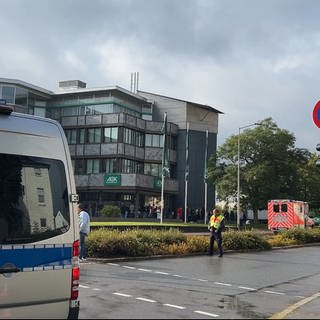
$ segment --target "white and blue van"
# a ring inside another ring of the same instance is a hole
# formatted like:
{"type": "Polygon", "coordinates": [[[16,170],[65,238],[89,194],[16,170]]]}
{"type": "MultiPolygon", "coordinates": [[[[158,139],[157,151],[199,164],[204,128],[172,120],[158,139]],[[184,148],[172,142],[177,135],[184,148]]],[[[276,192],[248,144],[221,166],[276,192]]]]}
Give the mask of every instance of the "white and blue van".
{"type": "Polygon", "coordinates": [[[12,112],[11,108],[6,105],[0,105],[0,318],[8,319],[13,318],[78,318],[79,310],[78,290],[79,284],[79,233],[76,209],[77,198],[72,166],[67,142],[62,128],[58,122],[50,119],[12,112]]]}

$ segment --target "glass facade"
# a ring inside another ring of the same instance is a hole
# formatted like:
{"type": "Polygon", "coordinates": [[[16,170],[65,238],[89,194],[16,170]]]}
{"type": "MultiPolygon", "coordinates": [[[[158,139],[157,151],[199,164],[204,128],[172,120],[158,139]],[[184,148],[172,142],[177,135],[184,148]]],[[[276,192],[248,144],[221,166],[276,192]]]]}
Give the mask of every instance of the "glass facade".
{"type": "Polygon", "coordinates": [[[15,87],[11,86],[7,86],[3,85],[2,87],[1,85],[1,98],[6,100],[7,103],[15,103],[15,87]]]}
{"type": "Polygon", "coordinates": [[[95,98],[83,99],[80,96],[73,99],[58,101],[49,102],[48,104],[51,117],[55,119],[60,119],[61,117],[68,116],[96,115],[103,114],[120,113],[124,113],[132,115],[136,117],[141,118],[142,114],[142,106],[130,104],[129,102],[119,100],[119,99],[103,97],[99,98],[95,98]]]}

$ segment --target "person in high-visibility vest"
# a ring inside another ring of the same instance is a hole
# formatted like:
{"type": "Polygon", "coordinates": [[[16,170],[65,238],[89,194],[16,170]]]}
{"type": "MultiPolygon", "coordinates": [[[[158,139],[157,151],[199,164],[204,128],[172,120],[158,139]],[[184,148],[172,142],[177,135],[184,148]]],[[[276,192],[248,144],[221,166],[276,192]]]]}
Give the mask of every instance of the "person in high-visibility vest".
{"type": "Polygon", "coordinates": [[[209,221],[208,228],[210,232],[210,238],[209,255],[213,255],[214,253],[214,241],[216,240],[217,242],[219,254],[218,256],[221,257],[223,256],[222,241],[222,232],[224,229],[224,217],[220,212],[218,209],[214,209],[209,221]]]}

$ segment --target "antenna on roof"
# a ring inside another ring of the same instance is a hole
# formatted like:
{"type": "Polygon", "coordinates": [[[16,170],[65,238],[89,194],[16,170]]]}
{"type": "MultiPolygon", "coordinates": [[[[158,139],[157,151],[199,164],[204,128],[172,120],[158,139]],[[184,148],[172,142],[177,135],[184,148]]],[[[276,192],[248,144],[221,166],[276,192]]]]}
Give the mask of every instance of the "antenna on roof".
{"type": "Polygon", "coordinates": [[[130,91],[136,93],[138,89],[139,76],[139,72],[133,72],[135,73],[131,73],[131,82],[130,91]]]}

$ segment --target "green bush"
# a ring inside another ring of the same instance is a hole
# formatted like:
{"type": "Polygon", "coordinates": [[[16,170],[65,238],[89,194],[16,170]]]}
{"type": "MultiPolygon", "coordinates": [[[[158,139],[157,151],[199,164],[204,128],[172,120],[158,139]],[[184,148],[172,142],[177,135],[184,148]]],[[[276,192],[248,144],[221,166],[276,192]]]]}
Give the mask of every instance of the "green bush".
{"type": "Polygon", "coordinates": [[[296,240],[287,238],[285,238],[280,234],[276,234],[278,235],[273,235],[273,236],[268,238],[267,240],[269,244],[273,247],[281,247],[293,245],[297,245],[298,243],[296,240]]]}
{"type": "Polygon", "coordinates": [[[107,217],[119,217],[121,216],[121,212],[119,207],[114,205],[104,205],[102,209],[100,210],[100,214],[107,217]]]}
{"type": "Polygon", "coordinates": [[[89,256],[94,257],[106,257],[129,256],[137,256],[156,255],[163,251],[162,246],[167,245],[181,243],[186,241],[186,236],[176,229],[162,230],[155,230],[133,229],[122,231],[115,229],[101,229],[103,228],[90,232],[87,238],[87,247],[89,256]]]}
{"type": "MultiPolygon", "coordinates": [[[[144,229],[128,229],[124,231],[120,231],[116,229],[104,229],[102,228],[91,232],[87,238],[87,246],[89,256],[103,258],[111,257],[159,255],[170,254],[203,253],[208,252],[210,239],[209,234],[198,236],[187,236],[177,229],[173,228],[166,230],[144,229]]],[[[223,235],[223,246],[224,250],[235,250],[262,249],[270,249],[271,245],[258,233],[249,231],[241,232],[225,232],[223,235]]],[[[215,248],[217,248],[217,244],[215,241],[215,248]]]]}
{"type": "Polygon", "coordinates": [[[240,232],[236,231],[225,232],[223,239],[223,244],[225,249],[234,250],[238,250],[259,249],[264,250],[271,249],[271,245],[259,234],[260,233],[249,231],[240,232]]]}
{"type": "Polygon", "coordinates": [[[305,243],[320,242],[320,229],[318,228],[311,229],[291,228],[293,229],[284,230],[280,231],[280,235],[284,240],[288,239],[296,241],[296,243],[301,244],[305,243]]]}

